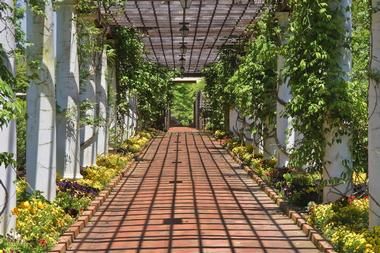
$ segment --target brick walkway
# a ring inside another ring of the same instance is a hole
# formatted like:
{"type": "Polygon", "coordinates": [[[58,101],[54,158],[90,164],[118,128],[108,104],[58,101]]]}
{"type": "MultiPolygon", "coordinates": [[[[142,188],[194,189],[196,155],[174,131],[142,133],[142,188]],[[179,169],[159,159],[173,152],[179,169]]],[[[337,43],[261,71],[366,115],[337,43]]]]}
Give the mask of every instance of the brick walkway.
{"type": "Polygon", "coordinates": [[[170,132],[163,137],[156,138],[141,159],[133,165],[131,173],[123,179],[71,246],[70,252],[181,252],[185,253],[200,252],[219,253],[217,252],[256,253],[266,252],[275,253],[286,253],[291,252],[310,253],[319,252],[292,221],[283,215],[273,203],[219,145],[211,141],[208,136],[195,132],[185,132],[183,128],[180,133],[170,132]]]}

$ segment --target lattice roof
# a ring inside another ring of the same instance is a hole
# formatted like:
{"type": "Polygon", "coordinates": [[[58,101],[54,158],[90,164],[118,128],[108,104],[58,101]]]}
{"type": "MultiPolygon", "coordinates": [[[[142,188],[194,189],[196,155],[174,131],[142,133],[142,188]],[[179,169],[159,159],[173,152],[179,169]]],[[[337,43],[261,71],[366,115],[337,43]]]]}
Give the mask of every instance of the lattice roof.
{"type": "Polygon", "coordinates": [[[179,0],[167,0],[163,1],[159,0],[128,0],[125,5],[124,15],[118,15],[115,19],[118,25],[131,26],[136,28],[144,33],[143,40],[147,49],[147,58],[172,68],[179,68],[182,62],[180,61],[181,49],[181,42],[185,43],[187,50],[184,56],[185,60],[184,64],[185,70],[185,74],[189,75],[194,74],[198,74],[204,66],[216,60],[218,55],[218,51],[221,47],[235,43],[244,31],[246,26],[254,20],[257,16],[264,4],[264,0],[193,0],[190,7],[184,11],[179,0]],[[183,25],[184,22],[189,29],[188,35],[184,38],[180,30],[183,25]]]}

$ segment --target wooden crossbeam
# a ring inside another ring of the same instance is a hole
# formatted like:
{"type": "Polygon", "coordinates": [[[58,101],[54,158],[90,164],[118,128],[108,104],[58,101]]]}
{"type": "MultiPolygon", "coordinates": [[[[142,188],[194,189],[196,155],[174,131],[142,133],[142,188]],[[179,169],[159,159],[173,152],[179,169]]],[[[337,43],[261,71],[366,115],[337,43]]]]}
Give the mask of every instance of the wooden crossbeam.
{"type": "Polygon", "coordinates": [[[146,48],[146,57],[163,65],[173,68],[178,68],[181,66],[180,57],[181,51],[180,46],[183,41],[187,46],[187,51],[184,56],[186,60],[184,63],[185,69],[185,74],[200,73],[203,67],[217,59],[220,48],[236,43],[244,33],[246,26],[253,22],[260,14],[261,9],[264,5],[264,0],[193,0],[190,8],[186,9],[185,18],[182,17],[184,13],[179,0],[135,0],[126,2],[123,15],[120,15],[120,11],[114,9],[114,15],[113,19],[116,25],[134,27],[144,34],[142,38],[146,48]],[[183,22],[188,23],[189,32],[187,36],[183,39],[180,29],[183,22]]]}

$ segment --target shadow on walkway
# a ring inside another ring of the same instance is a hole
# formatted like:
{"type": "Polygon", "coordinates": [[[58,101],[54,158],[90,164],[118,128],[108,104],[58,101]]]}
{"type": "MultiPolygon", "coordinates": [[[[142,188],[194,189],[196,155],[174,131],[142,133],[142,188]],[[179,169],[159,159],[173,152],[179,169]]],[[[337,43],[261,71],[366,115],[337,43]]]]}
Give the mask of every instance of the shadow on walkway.
{"type": "Polygon", "coordinates": [[[262,252],[279,253],[297,252],[304,253],[314,253],[319,252],[298,227],[290,219],[283,215],[273,202],[247,175],[230,156],[206,135],[184,129],[172,129],[167,135],[155,139],[145,153],[140,161],[135,162],[129,175],[125,176],[90,222],[79,235],[72,245],[69,252],[182,252],[186,253],[199,252],[207,252],[258,253],[262,252]]]}

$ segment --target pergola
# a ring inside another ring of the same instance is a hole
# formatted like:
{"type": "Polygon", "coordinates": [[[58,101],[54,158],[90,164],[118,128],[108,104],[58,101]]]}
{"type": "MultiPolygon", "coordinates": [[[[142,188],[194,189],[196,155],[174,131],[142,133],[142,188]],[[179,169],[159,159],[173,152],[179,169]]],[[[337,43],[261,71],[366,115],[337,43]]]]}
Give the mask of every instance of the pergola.
{"type": "MultiPolygon", "coordinates": [[[[30,44],[26,51],[29,62],[36,62],[36,69],[27,70],[37,78],[30,82],[27,98],[28,102],[28,119],[26,158],[27,180],[31,187],[44,193],[48,200],[55,199],[56,175],[57,170],[64,178],[76,179],[81,177],[80,168],[94,164],[97,155],[107,153],[109,129],[107,125],[101,125],[95,128],[80,126],[80,103],[86,100],[98,106],[90,114],[108,120],[110,108],[108,91],[109,86],[116,90],[117,82],[115,66],[108,66],[106,49],[96,55],[97,65],[89,58],[80,63],[77,51],[78,47],[75,2],[71,0],[59,1],[57,10],[53,8],[53,0],[44,2],[44,15],[37,15],[29,10],[26,15],[27,39],[30,44]],[[79,67],[90,73],[85,83],[79,88],[79,67]]],[[[163,65],[181,70],[184,76],[199,76],[204,66],[217,60],[219,49],[236,43],[242,36],[247,25],[254,21],[267,1],[260,0],[128,0],[123,9],[113,9],[111,25],[134,27],[141,31],[146,48],[146,58],[163,65]]],[[[371,78],[369,88],[369,180],[370,206],[373,211],[370,215],[370,225],[380,224],[380,205],[378,199],[380,191],[380,168],[380,100],[378,72],[380,68],[380,11],[372,13],[372,33],[371,78]]],[[[16,206],[15,171],[8,168],[5,173],[0,173],[0,179],[5,183],[6,193],[0,192],[0,199],[7,199],[4,214],[0,219],[0,234],[6,234],[15,227],[15,218],[11,214],[12,208],[16,206]]],[[[326,158],[329,162],[329,175],[341,176],[341,160],[351,160],[348,142],[344,139],[339,143],[333,143],[326,148],[326,158]]],[[[12,53],[16,47],[14,27],[10,18],[0,24],[0,43],[7,56],[5,60],[10,73],[15,73],[15,62],[12,53]]],[[[16,153],[16,123],[12,121],[0,130],[0,152],[16,153]]],[[[277,130],[281,138],[281,145],[286,145],[285,138],[287,129],[292,120],[282,113],[284,105],[280,103],[277,107],[277,130]]],[[[131,116],[124,121],[133,133],[137,123],[136,104],[135,98],[131,98],[131,116]]],[[[285,101],[289,101],[291,97],[288,86],[284,78],[279,85],[278,97],[285,101]]],[[[341,49],[346,57],[342,57],[342,71],[349,74],[351,66],[351,52],[347,49],[341,49]]],[[[287,13],[277,12],[279,21],[285,27],[288,21],[287,13]]],[[[346,11],[346,26],[347,34],[351,31],[350,11],[346,11]]],[[[284,69],[285,59],[279,55],[277,71],[284,69]]],[[[341,7],[348,9],[351,4],[351,0],[340,0],[341,7]]],[[[10,6],[14,4],[13,0],[2,0],[10,6]]],[[[11,17],[13,13],[5,11],[1,15],[11,17]]],[[[273,143],[268,142],[268,146],[275,147],[273,143]]],[[[372,0],[374,6],[378,3],[372,0]]]]}
{"type": "Polygon", "coordinates": [[[133,27],[142,32],[143,36],[143,40],[147,50],[146,57],[150,60],[171,68],[181,69],[185,76],[199,76],[203,67],[217,59],[219,49],[236,43],[244,32],[246,27],[258,16],[264,4],[264,0],[198,0],[190,1],[186,0],[187,8],[183,8],[185,0],[182,3],[178,0],[137,0],[126,2],[124,11],[120,13],[114,10],[114,18],[115,25],[133,27]]]}

